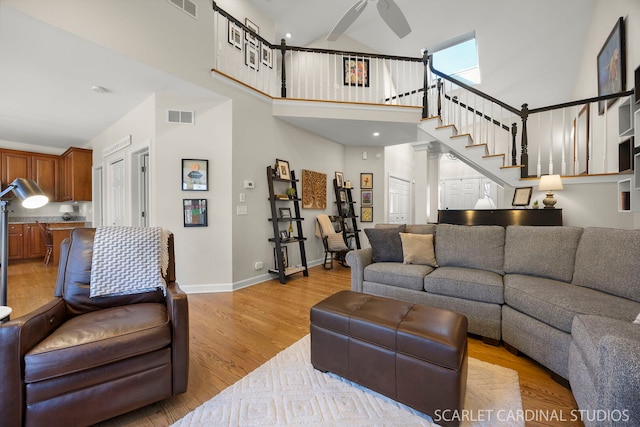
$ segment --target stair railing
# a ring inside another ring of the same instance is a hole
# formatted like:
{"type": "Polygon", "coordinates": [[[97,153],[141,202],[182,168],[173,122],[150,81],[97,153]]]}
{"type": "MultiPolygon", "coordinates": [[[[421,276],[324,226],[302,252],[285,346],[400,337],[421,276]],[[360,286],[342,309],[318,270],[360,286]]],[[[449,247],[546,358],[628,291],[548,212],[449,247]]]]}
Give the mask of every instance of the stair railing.
{"type": "Polygon", "coordinates": [[[214,71],[273,98],[282,98],[422,107],[422,118],[439,116],[445,124],[455,124],[459,134],[468,134],[474,144],[486,144],[490,154],[505,154],[505,166],[521,166],[521,178],[546,174],[574,175],[618,172],[617,160],[610,155],[619,141],[617,123],[611,123],[617,115],[608,116],[608,110],[618,98],[630,97],[634,91],[628,91],[539,108],[530,109],[526,102],[518,109],[434,68],[432,58],[426,51],[418,58],[289,46],[284,39],[276,45],[263,38],[253,29],[241,22],[219,7],[214,0],[213,5],[216,16],[214,71]],[[535,161],[529,162],[530,154],[535,161]]]}

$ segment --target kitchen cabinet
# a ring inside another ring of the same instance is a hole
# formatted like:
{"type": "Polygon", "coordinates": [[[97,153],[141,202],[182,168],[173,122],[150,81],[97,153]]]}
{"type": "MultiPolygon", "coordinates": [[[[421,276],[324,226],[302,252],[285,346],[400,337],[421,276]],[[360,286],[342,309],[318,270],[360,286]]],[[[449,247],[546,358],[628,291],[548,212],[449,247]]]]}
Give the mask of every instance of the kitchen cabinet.
{"type": "Polygon", "coordinates": [[[9,230],[8,235],[8,260],[23,259],[24,257],[24,228],[23,224],[9,224],[8,227],[9,230]]]}
{"type": "Polygon", "coordinates": [[[1,156],[0,165],[3,189],[17,178],[26,178],[35,181],[51,201],[57,201],[58,197],[59,156],[12,150],[1,150],[1,156]]]}
{"type": "Polygon", "coordinates": [[[92,188],[91,184],[92,176],[92,150],[73,147],[71,147],[61,155],[61,173],[60,184],[61,194],[60,201],[92,201],[92,188]]]}
{"type": "Polygon", "coordinates": [[[53,243],[53,247],[52,262],[53,266],[57,266],[59,262],[60,258],[60,253],[61,245],[62,241],[70,236],[71,231],[75,228],[80,227],[84,227],[84,222],[68,222],[66,223],[55,223],[49,224],[49,228],[52,233],[53,243]]]}
{"type": "Polygon", "coordinates": [[[9,224],[9,242],[8,259],[13,260],[24,259],[43,258],[45,254],[46,250],[43,238],[39,226],[35,223],[27,224],[9,224]]]}

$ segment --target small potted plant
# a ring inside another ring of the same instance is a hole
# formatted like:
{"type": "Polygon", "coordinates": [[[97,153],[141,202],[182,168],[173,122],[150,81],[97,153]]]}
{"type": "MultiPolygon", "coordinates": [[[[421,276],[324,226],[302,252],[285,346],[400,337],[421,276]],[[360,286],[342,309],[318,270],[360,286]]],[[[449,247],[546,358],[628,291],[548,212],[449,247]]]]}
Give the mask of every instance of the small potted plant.
{"type": "Polygon", "coordinates": [[[296,195],[296,191],[294,188],[290,187],[286,189],[286,193],[289,198],[290,199],[294,199],[296,195]]]}
{"type": "Polygon", "coordinates": [[[535,200],[533,204],[532,203],[532,207],[533,209],[537,209],[539,208],[539,204],[538,200],[535,200]]]}

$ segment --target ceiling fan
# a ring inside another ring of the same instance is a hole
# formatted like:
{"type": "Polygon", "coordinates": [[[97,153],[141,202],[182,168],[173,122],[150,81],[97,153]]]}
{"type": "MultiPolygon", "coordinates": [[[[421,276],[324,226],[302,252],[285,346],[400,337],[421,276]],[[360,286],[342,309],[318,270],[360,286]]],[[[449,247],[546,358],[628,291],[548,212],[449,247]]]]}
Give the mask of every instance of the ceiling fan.
{"type": "MultiPolygon", "coordinates": [[[[403,13],[394,0],[377,0],[377,8],[380,15],[385,22],[394,32],[399,38],[403,38],[412,31],[403,13]]],[[[365,8],[369,0],[358,0],[355,5],[350,8],[335,26],[327,38],[328,41],[336,41],[360,15],[365,8]]]]}

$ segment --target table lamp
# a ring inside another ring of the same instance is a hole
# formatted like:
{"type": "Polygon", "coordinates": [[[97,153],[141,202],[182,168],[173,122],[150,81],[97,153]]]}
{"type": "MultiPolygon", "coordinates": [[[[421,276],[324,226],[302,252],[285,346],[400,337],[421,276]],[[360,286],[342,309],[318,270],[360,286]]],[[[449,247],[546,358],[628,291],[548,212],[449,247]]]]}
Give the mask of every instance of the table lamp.
{"type": "Polygon", "coordinates": [[[553,191],[563,189],[562,181],[560,175],[543,175],[540,179],[538,190],[543,191],[547,191],[546,196],[543,200],[543,203],[546,209],[554,209],[557,201],[554,197],[553,191]]]}
{"type": "Polygon", "coordinates": [[[8,255],[8,206],[15,197],[22,201],[22,206],[28,209],[35,209],[43,206],[49,202],[48,198],[33,180],[21,178],[16,178],[9,186],[0,193],[0,198],[12,192],[16,196],[9,199],[4,199],[0,200],[1,211],[0,220],[1,244],[1,259],[0,266],[1,270],[0,281],[0,306],[6,306],[7,300],[7,277],[8,255]]]}

